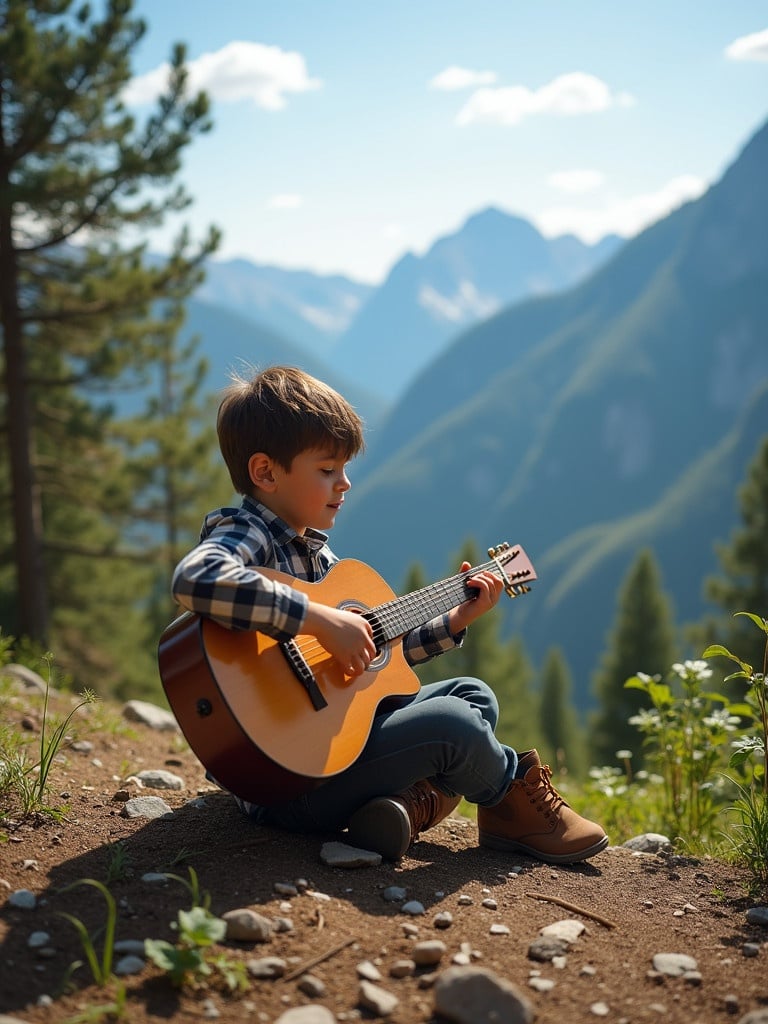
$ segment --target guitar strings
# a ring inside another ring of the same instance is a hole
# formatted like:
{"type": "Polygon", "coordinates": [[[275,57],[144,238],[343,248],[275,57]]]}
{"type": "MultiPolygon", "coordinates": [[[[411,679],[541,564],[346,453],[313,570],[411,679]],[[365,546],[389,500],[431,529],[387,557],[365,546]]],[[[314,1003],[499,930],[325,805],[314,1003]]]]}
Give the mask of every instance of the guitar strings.
{"type": "MultiPolygon", "coordinates": [[[[459,598],[465,598],[467,579],[481,571],[492,571],[498,576],[500,572],[499,564],[494,560],[422,588],[410,594],[395,598],[363,613],[371,624],[375,646],[380,650],[391,640],[403,635],[420,625],[428,619],[444,612],[459,598]]],[[[299,652],[305,659],[316,657],[321,651],[328,653],[316,637],[304,634],[301,638],[294,641],[299,652]]]]}

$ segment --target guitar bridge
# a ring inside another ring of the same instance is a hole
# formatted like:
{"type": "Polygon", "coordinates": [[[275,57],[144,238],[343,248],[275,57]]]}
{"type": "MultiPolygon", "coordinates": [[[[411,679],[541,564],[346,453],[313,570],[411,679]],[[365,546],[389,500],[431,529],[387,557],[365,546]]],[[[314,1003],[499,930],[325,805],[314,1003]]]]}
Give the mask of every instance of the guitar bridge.
{"type": "Polygon", "coordinates": [[[309,666],[300,651],[294,639],[280,643],[279,645],[294,675],[306,691],[312,703],[314,710],[319,711],[326,707],[328,703],[318,686],[317,681],[309,666]]]}

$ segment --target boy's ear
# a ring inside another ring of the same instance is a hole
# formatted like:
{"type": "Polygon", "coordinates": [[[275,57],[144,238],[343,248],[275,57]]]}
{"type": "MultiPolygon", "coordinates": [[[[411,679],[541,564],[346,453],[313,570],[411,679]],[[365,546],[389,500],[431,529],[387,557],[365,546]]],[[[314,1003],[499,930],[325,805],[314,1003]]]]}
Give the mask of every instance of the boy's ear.
{"type": "Polygon", "coordinates": [[[263,491],[270,492],[274,489],[276,481],[273,472],[273,461],[266,453],[258,452],[251,455],[248,461],[248,466],[249,476],[252,482],[255,486],[263,491]]]}

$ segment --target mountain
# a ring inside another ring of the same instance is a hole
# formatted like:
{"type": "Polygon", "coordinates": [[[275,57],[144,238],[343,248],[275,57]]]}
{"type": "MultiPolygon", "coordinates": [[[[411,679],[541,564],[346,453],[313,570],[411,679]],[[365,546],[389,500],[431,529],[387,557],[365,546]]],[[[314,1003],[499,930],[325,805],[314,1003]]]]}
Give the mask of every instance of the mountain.
{"type": "Polygon", "coordinates": [[[373,290],[372,286],[338,275],[322,275],[307,271],[282,269],[272,266],[255,264],[243,259],[225,261],[209,261],[206,267],[206,280],[196,294],[198,299],[234,311],[252,322],[290,338],[308,352],[317,355],[326,355],[350,323],[373,290]]]}
{"type": "Polygon", "coordinates": [[[333,533],[335,551],[368,561],[397,587],[411,564],[419,560],[433,579],[446,574],[449,559],[469,535],[483,547],[504,540],[522,543],[540,571],[535,591],[505,610],[505,629],[520,629],[533,656],[541,660],[550,644],[562,646],[574,674],[574,697],[584,708],[590,704],[590,679],[613,621],[617,589],[641,547],[653,548],[680,623],[701,618],[703,578],[718,569],[713,545],[726,540],[739,519],[736,492],[768,429],[768,126],[761,128],[715,187],[630,241],[590,278],[568,292],[518,303],[463,334],[416,378],[376,435],[375,447],[353,472],[355,487],[333,533]]]}
{"type": "Polygon", "coordinates": [[[451,338],[523,297],[556,292],[587,276],[622,244],[614,235],[591,247],[570,235],[548,241],[527,221],[491,207],[469,218],[459,231],[436,242],[422,258],[409,253],[395,265],[384,283],[373,292],[331,352],[332,364],[356,380],[374,380],[381,395],[390,399],[401,394],[414,375],[438,355],[451,338]]]}

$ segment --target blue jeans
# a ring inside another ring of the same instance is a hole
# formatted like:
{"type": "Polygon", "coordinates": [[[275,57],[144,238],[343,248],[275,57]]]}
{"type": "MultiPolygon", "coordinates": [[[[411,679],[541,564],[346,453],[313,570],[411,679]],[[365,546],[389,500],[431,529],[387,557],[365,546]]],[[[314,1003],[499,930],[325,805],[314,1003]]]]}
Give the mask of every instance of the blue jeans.
{"type": "Polygon", "coordinates": [[[397,794],[419,780],[429,778],[437,788],[448,795],[459,795],[476,804],[491,806],[502,799],[514,776],[518,760],[516,752],[498,741],[494,732],[498,719],[498,703],[490,686],[475,678],[462,677],[422,686],[414,698],[385,702],[375,717],[366,747],[354,764],[316,789],[288,803],[264,809],[237,802],[259,820],[296,832],[337,831],[345,827],[351,815],[372,797],[397,794]]]}

